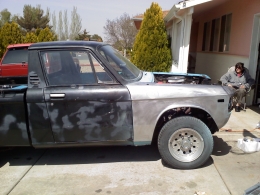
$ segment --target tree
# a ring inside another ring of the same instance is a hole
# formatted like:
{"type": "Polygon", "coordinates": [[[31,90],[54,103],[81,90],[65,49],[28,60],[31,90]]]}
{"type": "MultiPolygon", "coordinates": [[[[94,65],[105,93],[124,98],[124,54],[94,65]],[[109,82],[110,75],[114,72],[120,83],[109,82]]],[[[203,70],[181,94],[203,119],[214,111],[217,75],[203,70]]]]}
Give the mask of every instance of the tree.
{"type": "Polygon", "coordinates": [[[171,52],[168,43],[167,35],[165,25],[163,19],[163,14],[160,6],[156,3],[152,3],[149,9],[146,10],[140,29],[136,37],[133,48],[131,59],[132,62],[137,65],[140,69],[148,71],[169,71],[171,64],[171,52]]]}
{"type": "Polygon", "coordinates": [[[121,16],[113,20],[107,20],[104,28],[107,41],[108,42],[119,50],[124,49],[132,48],[133,46],[134,40],[137,33],[136,27],[135,27],[133,22],[128,14],[125,13],[121,16]]]}
{"type": "Polygon", "coordinates": [[[90,33],[86,31],[86,30],[85,28],[82,34],[78,34],[78,38],[77,36],[76,40],[86,40],[86,41],[90,40],[91,35],[88,34],[90,33]]]}
{"type": "Polygon", "coordinates": [[[52,29],[58,36],[58,40],[67,40],[68,38],[72,40],[78,39],[78,35],[80,34],[81,28],[81,20],[80,16],[77,12],[77,8],[75,7],[73,7],[73,11],[71,13],[71,21],[69,25],[69,23],[67,14],[67,10],[63,11],[65,12],[63,14],[61,10],[59,13],[58,22],[56,21],[56,17],[55,12],[53,12],[52,17],[52,23],[53,27],[52,29]]]}
{"type": "Polygon", "coordinates": [[[0,31],[0,41],[1,39],[0,46],[0,58],[3,55],[6,49],[6,48],[9,44],[13,44],[22,43],[22,34],[20,29],[17,23],[13,22],[11,23],[5,23],[2,27],[0,31]]]}
{"type": "Polygon", "coordinates": [[[10,22],[11,18],[11,14],[7,9],[3,9],[0,13],[0,27],[4,25],[6,22],[10,22]]]}
{"type": "Polygon", "coordinates": [[[52,15],[52,29],[57,35],[56,31],[57,33],[57,24],[56,19],[55,10],[52,15]]]}
{"type": "Polygon", "coordinates": [[[38,36],[38,42],[44,42],[51,41],[55,41],[57,40],[57,36],[47,27],[46,28],[41,30],[38,36]]]}
{"type": "Polygon", "coordinates": [[[66,41],[69,37],[68,23],[67,10],[64,11],[64,16],[63,20],[64,24],[64,37],[66,41]]]}
{"type": "Polygon", "coordinates": [[[96,34],[92,35],[90,39],[93,40],[95,40],[99,42],[103,42],[102,38],[100,36],[96,34]]]}
{"type": "Polygon", "coordinates": [[[63,24],[62,11],[60,11],[59,14],[58,29],[58,33],[57,31],[58,36],[58,40],[64,40],[65,39],[64,34],[63,28],[63,24]]]}
{"type": "Polygon", "coordinates": [[[71,19],[70,30],[70,34],[69,36],[70,40],[75,40],[80,32],[82,27],[81,22],[81,18],[79,14],[77,12],[77,8],[75,7],[73,7],[73,11],[71,13],[71,19]]]}
{"type": "Polygon", "coordinates": [[[26,43],[34,43],[38,42],[38,38],[36,34],[33,32],[28,32],[24,37],[23,42],[26,43]]]}
{"type": "Polygon", "coordinates": [[[11,16],[11,21],[12,21],[16,23],[19,23],[17,21],[19,17],[19,15],[17,14],[15,14],[11,16]]]}
{"type": "Polygon", "coordinates": [[[17,18],[17,22],[20,26],[28,31],[31,31],[34,27],[34,29],[41,28],[43,29],[50,26],[48,26],[49,20],[49,13],[47,8],[47,13],[48,14],[44,15],[44,11],[42,10],[40,5],[35,6],[37,7],[33,7],[30,5],[24,5],[23,12],[23,17],[19,17],[17,18]]]}

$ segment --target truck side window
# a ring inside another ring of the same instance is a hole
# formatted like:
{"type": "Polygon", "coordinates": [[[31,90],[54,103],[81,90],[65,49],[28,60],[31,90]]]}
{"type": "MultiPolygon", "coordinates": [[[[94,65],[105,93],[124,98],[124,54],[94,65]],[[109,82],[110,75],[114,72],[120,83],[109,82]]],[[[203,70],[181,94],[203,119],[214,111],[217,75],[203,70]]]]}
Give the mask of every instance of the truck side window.
{"type": "Polygon", "coordinates": [[[41,53],[43,65],[45,66],[47,77],[49,85],[66,85],[77,84],[81,84],[80,75],[79,77],[79,72],[76,68],[74,61],[70,52],[68,51],[46,51],[41,53]]]}
{"type": "Polygon", "coordinates": [[[91,62],[89,58],[88,52],[84,51],[76,51],[74,52],[73,53],[73,59],[77,70],[79,71],[82,84],[97,84],[97,81],[94,75],[93,70],[91,64],[91,62]]]}
{"type": "Polygon", "coordinates": [[[54,73],[60,71],[61,71],[61,66],[60,53],[58,52],[52,52],[47,54],[46,52],[46,56],[47,64],[45,64],[45,65],[47,69],[47,71],[50,75],[50,73],[54,73]]]}
{"type": "Polygon", "coordinates": [[[113,82],[113,80],[107,73],[101,64],[90,54],[93,65],[98,79],[98,82],[105,82],[103,83],[113,82]]]}
{"type": "Polygon", "coordinates": [[[101,65],[96,58],[87,51],[83,51],[75,50],[77,51],[66,50],[56,51],[58,50],[48,51],[41,52],[42,61],[45,68],[47,74],[46,74],[49,85],[68,85],[77,84],[96,85],[99,83],[113,83],[113,80],[107,73],[101,65]]]}

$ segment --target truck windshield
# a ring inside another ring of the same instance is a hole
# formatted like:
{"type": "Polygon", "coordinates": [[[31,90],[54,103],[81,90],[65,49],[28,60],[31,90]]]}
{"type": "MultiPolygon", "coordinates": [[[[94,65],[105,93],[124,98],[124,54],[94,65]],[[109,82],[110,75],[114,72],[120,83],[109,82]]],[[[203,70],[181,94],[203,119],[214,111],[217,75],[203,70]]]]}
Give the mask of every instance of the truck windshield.
{"type": "Polygon", "coordinates": [[[4,57],[3,62],[2,60],[2,64],[12,64],[19,63],[21,64],[23,62],[28,62],[28,49],[26,48],[20,47],[22,48],[9,49],[5,56],[4,57]]]}
{"type": "Polygon", "coordinates": [[[100,48],[99,47],[99,52],[105,59],[105,60],[109,62],[110,64],[119,75],[125,80],[129,81],[138,80],[140,79],[142,75],[142,71],[140,70],[126,58],[113,48],[112,46],[107,45],[100,48]]]}

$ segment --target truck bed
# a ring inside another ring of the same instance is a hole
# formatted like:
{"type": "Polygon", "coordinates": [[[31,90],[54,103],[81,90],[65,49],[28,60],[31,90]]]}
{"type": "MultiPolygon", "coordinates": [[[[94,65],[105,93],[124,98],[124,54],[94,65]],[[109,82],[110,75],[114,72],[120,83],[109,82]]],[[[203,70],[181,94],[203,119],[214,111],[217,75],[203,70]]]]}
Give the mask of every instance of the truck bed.
{"type": "Polygon", "coordinates": [[[0,85],[0,146],[29,146],[29,138],[27,130],[27,124],[26,120],[27,114],[26,116],[27,111],[25,101],[25,97],[27,86],[25,85],[0,85]]]}

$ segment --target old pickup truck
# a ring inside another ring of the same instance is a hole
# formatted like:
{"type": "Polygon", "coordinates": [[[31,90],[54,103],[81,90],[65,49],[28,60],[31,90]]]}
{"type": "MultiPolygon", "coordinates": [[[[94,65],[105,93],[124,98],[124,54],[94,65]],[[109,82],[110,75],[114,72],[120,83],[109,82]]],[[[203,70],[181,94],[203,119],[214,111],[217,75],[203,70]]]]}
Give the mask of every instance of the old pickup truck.
{"type": "Polygon", "coordinates": [[[189,169],[198,167],[204,164],[211,155],[214,144],[212,134],[224,126],[230,117],[232,93],[228,87],[217,85],[209,85],[207,75],[200,76],[196,75],[185,77],[185,74],[176,76],[172,73],[155,73],[141,71],[127,59],[109,45],[103,43],[87,41],[68,41],[64,42],[49,42],[32,44],[28,50],[28,81],[25,85],[19,84],[0,85],[0,147],[21,146],[32,146],[36,148],[54,147],[125,145],[141,146],[154,143],[158,145],[158,149],[164,162],[172,167],[183,169],[189,169]]]}

